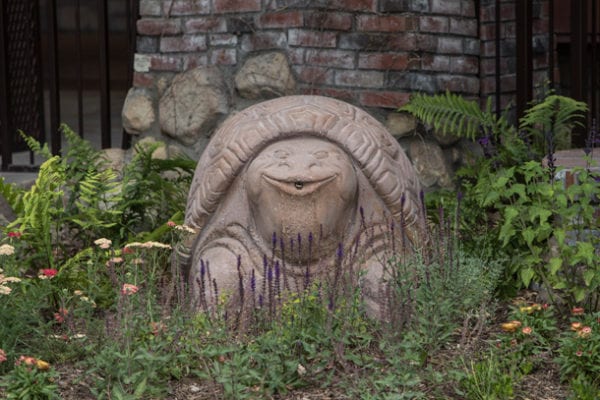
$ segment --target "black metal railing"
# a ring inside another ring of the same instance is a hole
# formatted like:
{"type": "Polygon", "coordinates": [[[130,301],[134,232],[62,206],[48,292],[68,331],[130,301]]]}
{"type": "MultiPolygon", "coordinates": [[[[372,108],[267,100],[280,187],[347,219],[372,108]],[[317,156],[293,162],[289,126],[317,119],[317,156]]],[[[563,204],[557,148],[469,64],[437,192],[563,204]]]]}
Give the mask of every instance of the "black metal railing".
{"type": "MultiPolygon", "coordinates": [[[[548,59],[550,88],[558,89],[558,92],[587,103],[589,108],[588,127],[592,118],[598,119],[600,115],[600,76],[599,39],[600,11],[599,0],[544,0],[537,3],[547,3],[548,11],[548,59]],[[555,78],[555,69],[559,70],[559,82],[555,78]],[[565,17],[570,12],[570,19],[565,17]]],[[[517,117],[522,115],[533,95],[532,28],[532,0],[516,0],[515,4],[517,36],[517,64],[516,105],[517,117]]],[[[572,142],[574,146],[581,147],[585,145],[587,127],[573,131],[572,142]]],[[[500,26],[500,14],[496,12],[496,25],[500,26]]],[[[499,87],[501,80],[497,79],[497,97],[501,91],[499,87]]],[[[496,0],[496,10],[500,9],[500,1],[496,0]]],[[[497,63],[496,75],[500,76],[499,64],[497,63]]],[[[500,57],[498,46],[495,57],[500,57]]]]}
{"type": "Polygon", "coordinates": [[[62,148],[60,124],[66,122],[83,137],[89,138],[93,136],[102,148],[117,146],[128,147],[129,135],[123,134],[120,127],[121,143],[115,143],[113,139],[116,128],[113,123],[114,110],[121,106],[125,95],[116,98],[115,93],[125,93],[132,84],[135,43],[135,27],[139,12],[139,0],[0,0],[0,119],[2,170],[19,170],[35,168],[33,155],[24,163],[22,156],[16,164],[13,157],[15,152],[24,150],[17,131],[21,130],[43,142],[49,142],[53,153],[58,154],[62,148]],[[84,104],[89,104],[91,93],[98,103],[91,112],[84,109],[84,104]],[[68,98],[69,106],[60,107],[68,98]],[[85,118],[95,121],[90,124],[85,118]]]}

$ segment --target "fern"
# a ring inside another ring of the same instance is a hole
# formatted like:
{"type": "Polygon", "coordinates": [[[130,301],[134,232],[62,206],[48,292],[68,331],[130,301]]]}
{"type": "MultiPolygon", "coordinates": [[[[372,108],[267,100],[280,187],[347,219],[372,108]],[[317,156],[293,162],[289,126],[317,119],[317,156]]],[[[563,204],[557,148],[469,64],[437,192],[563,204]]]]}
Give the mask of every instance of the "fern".
{"type": "Polygon", "coordinates": [[[20,136],[21,136],[26,144],[30,149],[30,150],[44,158],[46,160],[52,158],[52,154],[48,147],[47,143],[42,144],[34,138],[25,134],[23,131],[19,131],[20,136]]]}
{"type": "Polygon", "coordinates": [[[496,138],[501,131],[513,129],[504,116],[497,117],[491,110],[491,100],[487,102],[486,110],[482,111],[477,102],[467,100],[460,96],[447,91],[445,94],[429,95],[418,93],[412,96],[410,102],[399,109],[413,115],[443,134],[464,137],[474,140],[479,134],[482,129],[487,136],[493,134],[496,138]]]}
{"type": "Polygon", "coordinates": [[[0,177],[0,195],[3,196],[8,203],[15,214],[21,213],[23,209],[23,195],[25,192],[25,190],[14,184],[10,183],[5,183],[4,177],[0,177]]]}
{"type": "Polygon", "coordinates": [[[22,201],[22,208],[15,221],[8,225],[8,229],[19,229],[29,244],[35,249],[40,250],[40,254],[33,253],[31,258],[43,258],[42,264],[54,266],[54,258],[52,254],[53,246],[52,236],[54,227],[61,222],[63,190],[62,190],[65,180],[64,170],[60,164],[60,156],[54,156],[44,162],[41,166],[35,183],[30,190],[23,194],[22,201]]]}
{"type": "Polygon", "coordinates": [[[583,126],[585,115],[587,108],[586,104],[567,97],[556,95],[549,95],[541,102],[534,105],[525,111],[525,115],[519,120],[520,125],[520,129],[527,131],[537,142],[543,142],[543,135],[547,133],[552,133],[554,142],[558,144],[558,148],[567,148],[570,144],[570,131],[575,126],[583,126]]]}

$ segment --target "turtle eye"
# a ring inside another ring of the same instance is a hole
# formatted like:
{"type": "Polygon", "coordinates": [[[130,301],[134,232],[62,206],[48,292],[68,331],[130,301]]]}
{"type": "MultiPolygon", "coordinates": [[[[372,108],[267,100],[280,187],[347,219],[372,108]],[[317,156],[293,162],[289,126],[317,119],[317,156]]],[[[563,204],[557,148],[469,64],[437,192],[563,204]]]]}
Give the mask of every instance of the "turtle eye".
{"type": "Polygon", "coordinates": [[[275,158],[282,159],[288,158],[289,154],[287,151],[283,150],[275,150],[273,154],[275,158]]]}

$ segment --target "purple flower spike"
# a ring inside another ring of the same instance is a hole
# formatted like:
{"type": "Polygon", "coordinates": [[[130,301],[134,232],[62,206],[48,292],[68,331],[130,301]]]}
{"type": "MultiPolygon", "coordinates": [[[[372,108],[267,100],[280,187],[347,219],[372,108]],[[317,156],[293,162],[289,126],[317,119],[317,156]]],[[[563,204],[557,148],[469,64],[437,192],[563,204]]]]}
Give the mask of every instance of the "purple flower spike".
{"type": "Polygon", "coordinates": [[[263,254],[263,267],[266,268],[268,264],[268,260],[266,254],[263,254]]]}
{"type": "Polygon", "coordinates": [[[278,279],[279,279],[280,273],[280,264],[278,259],[275,263],[275,278],[278,279]]]}
{"type": "Polygon", "coordinates": [[[269,265],[268,272],[268,281],[271,282],[272,282],[273,278],[273,268],[270,266],[269,265]]]}
{"type": "Polygon", "coordinates": [[[309,247],[312,243],[313,241],[313,236],[312,232],[309,232],[308,237],[309,247]]]}
{"type": "Polygon", "coordinates": [[[301,248],[302,238],[301,234],[299,232],[297,235],[298,248],[300,249],[301,248]]]}
{"type": "Polygon", "coordinates": [[[200,262],[201,266],[200,271],[200,275],[202,279],[204,279],[205,271],[206,271],[206,267],[204,262],[205,261],[201,259],[200,262]]]}
{"type": "Polygon", "coordinates": [[[258,300],[259,304],[259,308],[260,307],[262,308],[264,301],[262,294],[259,294],[258,300]]]}
{"type": "Polygon", "coordinates": [[[337,250],[336,255],[339,261],[341,261],[343,257],[343,247],[342,243],[339,243],[338,246],[337,250]]]}
{"type": "Polygon", "coordinates": [[[251,278],[250,283],[251,291],[254,293],[256,289],[256,282],[255,271],[256,270],[252,269],[251,274],[251,278]]]}
{"type": "Polygon", "coordinates": [[[401,206],[403,210],[406,201],[406,197],[405,193],[402,193],[401,198],[401,206]]]}
{"type": "Polygon", "coordinates": [[[276,247],[277,241],[277,237],[276,232],[273,232],[272,237],[272,244],[274,250],[276,247]]]}

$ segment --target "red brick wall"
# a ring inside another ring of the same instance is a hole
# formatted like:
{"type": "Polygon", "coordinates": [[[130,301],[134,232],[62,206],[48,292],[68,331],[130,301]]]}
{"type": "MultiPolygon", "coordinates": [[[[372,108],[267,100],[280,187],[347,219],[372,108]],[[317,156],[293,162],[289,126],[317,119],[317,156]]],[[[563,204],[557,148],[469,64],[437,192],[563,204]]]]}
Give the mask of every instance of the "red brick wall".
{"type": "Polygon", "coordinates": [[[153,85],[161,75],[177,73],[200,65],[220,65],[225,70],[234,71],[250,55],[256,52],[279,50],[287,54],[298,82],[300,93],[329,95],[369,107],[397,108],[407,100],[410,93],[415,91],[438,92],[446,89],[472,97],[480,95],[480,45],[475,0],[164,0],[140,0],[141,19],[137,23],[138,39],[134,85],[139,86],[153,85]]]}
{"type": "MultiPolygon", "coordinates": [[[[516,103],[516,12],[515,8],[516,0],[500,0],[500,90],[500,106],[502,110],[516,103]]],[[[482,103],[486,100],[491,95],[495,107],[496,81],[496,47],[495,43],[496,31],[496,9],[494,0],[482,0],[480,11],[480,31],[481,47],[480,60],[481,82],[481,93],[482,103]]],[[[532,28],[533,42],[533,71],[534,98],[547,91],[549,54],[548,49],[548,42],[549,4],[548,0],[533,0],[532,5],[533,24],[532,28]]]]}

